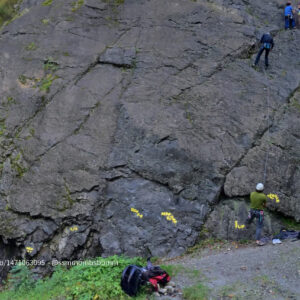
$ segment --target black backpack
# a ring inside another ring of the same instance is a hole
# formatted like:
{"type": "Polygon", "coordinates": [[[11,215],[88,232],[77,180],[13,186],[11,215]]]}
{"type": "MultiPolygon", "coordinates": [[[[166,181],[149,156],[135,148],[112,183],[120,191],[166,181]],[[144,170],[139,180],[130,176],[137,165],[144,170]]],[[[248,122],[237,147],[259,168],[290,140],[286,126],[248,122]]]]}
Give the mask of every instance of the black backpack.
{"type": "Polygon", "coordinates": [[[130,265],[126,267],[122,273],[121,282],[121,287],[124,292],[130,296],[136,296],[139,289],[141,285],[143,285],[145,282],[142,275],[144,270],[140,267],[134,265],[130,265]]]}

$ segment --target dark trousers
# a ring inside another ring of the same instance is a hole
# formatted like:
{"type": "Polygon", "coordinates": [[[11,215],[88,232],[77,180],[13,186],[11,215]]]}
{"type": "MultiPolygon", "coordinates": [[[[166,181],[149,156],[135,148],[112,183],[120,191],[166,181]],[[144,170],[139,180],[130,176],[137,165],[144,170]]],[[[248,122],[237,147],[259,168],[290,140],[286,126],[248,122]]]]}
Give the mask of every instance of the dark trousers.
{"type": "Polygon", "coordinates": [[[255,61],[255,65],[257,65],[260,59],[261,54],[262,56],[263,51],[265,51],[265,64],[268,68],[269,63],[268,62],[268,57],[270,50],[270,49],[263,48],[265,47],[263,46],[262,45],[258,53],[255,61]]]}
{"type": "Polygon", "coordinates": [[[293,18],[291,18],[287,16],[285,16],[285,29],[292,28],[296,27],[295,26],[295,19],[293,18]]]}
{"type": "Polygon", "coordinates": [[[257,219],[256,228],[256,232],[255,236],[256,240],[260,240],[261,236],[261,232],[263,227],[264,215],[264,214],[263,210],[261,210],[251,209],[249,213],[248,217],[246,221],[246,223],[250,225],[255,217],[257,219]]]}

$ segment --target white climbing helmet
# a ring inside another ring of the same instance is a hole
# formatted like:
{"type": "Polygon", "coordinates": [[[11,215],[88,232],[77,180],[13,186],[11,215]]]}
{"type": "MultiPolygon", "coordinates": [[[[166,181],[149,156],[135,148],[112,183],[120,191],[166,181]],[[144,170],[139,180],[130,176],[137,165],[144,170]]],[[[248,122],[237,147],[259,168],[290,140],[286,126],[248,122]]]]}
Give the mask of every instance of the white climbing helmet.
{"type": "Polygon", "coordinates": [[[256,190],[259,191],[263,191],[264,189],[264,185],[262,183],[258,183],[256,186],[256,190]]]}

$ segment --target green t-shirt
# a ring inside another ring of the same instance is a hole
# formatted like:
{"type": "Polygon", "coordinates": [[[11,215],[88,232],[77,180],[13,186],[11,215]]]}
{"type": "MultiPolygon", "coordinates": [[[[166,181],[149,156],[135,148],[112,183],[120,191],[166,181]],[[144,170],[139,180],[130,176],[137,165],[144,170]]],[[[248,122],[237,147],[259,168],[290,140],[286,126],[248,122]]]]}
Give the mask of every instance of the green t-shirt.
{"type": "Polygon", "coordinates": [[[257,191],[250,193],[250,198],[251,204],[250,206],[252,209],[263,210],[263,204],[265,204],[267,199],[266,195],[265,194],[261,192],[255,192],[257,191]]]}

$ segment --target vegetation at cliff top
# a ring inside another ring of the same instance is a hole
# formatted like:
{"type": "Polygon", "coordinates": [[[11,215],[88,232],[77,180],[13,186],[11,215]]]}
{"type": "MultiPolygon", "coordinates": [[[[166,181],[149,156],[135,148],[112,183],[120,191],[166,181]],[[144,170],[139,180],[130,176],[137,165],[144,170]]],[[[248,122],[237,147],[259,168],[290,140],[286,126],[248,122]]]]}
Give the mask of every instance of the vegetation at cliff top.
{"type": "Polygon", "coordinates": [[[20,0],[0,0],[0,26],[5,22],[13,18],[16,13],[16,11],[14,7],[19,1],[20,0]]]}

